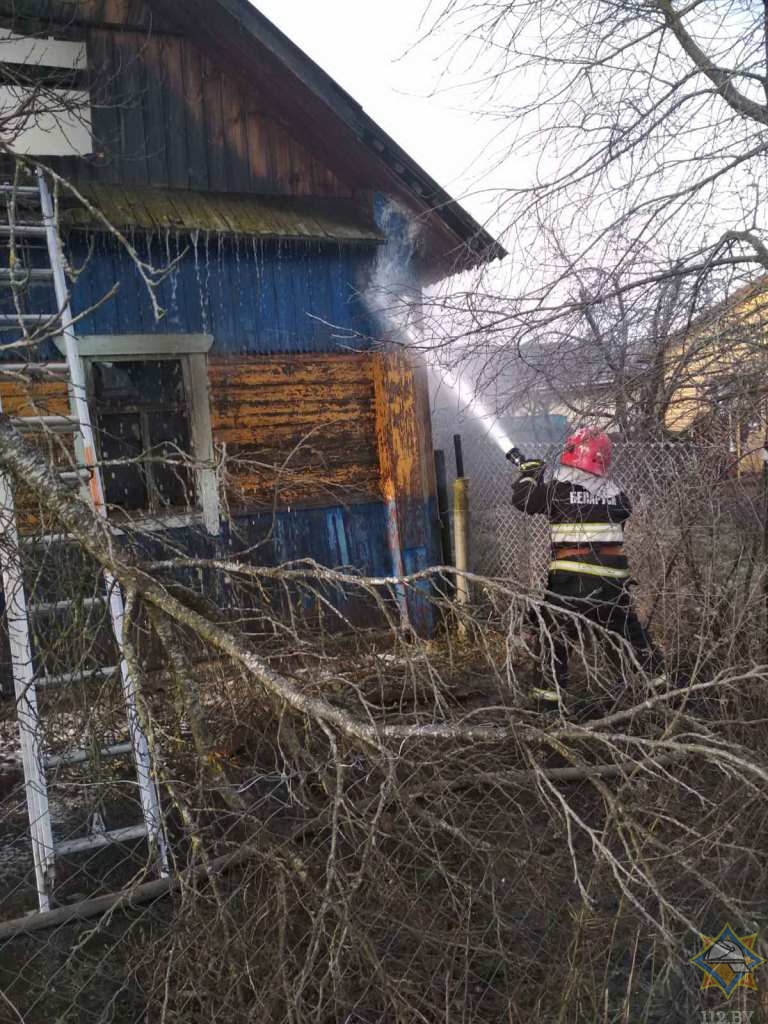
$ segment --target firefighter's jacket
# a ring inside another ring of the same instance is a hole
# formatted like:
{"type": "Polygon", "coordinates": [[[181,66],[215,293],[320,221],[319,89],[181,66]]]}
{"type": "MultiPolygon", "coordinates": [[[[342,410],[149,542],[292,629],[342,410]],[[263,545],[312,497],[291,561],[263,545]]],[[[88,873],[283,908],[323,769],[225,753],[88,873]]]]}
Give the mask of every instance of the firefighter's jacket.
{"type": "Polygon", "coordinates": [[[624,551],[624,525],[631,513],[631,504],[628,496],[606,479],[575,469],[559,467],[551,481],[542,480],[544,468],[540,462],[522,466],[522,474],[513,487],[513,505],[525,513],[546,515],[549,521],[552,550],[550,574],[577,573],[620,581],[629,578],[628,564],[624,551]]]}

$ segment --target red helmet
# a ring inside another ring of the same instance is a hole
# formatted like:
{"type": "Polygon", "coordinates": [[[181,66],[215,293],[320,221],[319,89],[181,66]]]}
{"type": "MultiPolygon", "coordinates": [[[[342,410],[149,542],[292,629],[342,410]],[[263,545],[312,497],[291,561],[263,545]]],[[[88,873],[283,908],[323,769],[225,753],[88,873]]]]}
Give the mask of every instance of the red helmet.
{"type": "Polygon", "coordinates": [[[562,465],[569,466],[600,476],[605,475],[610,467],[612,454],[612,443],[606,433],[583,427],[567,439],[560,460],[562,465]]]}

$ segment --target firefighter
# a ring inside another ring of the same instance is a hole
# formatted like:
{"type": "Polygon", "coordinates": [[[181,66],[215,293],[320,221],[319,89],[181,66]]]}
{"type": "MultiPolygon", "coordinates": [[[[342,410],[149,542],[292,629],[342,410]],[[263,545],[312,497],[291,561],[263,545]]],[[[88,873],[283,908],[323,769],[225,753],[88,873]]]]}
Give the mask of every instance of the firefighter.
{"type": "MultiPolygon", "coordinates": [[[[665,683],[663,658],[638,618],[631,601],[628,564],[624,548],[624,525],[631,513],[630,499],[606,476],[611,465],[612,443],[606,434],[583,427],[569,438],[550,482],[544,482],[545,463],[525,458],[518,449],[512,449],[506,457],[519,466],[522,473],[513,488],[513,505],[525,513],[546,515],[549,521],[552,552],[546,595],[548,609],[561,609],[575,613],[623,638],[631,647],[640,665],[650,676],[655,687],[665,683]]],[[[546,611],[544,617],[550,636],[543,638],[539,686],[534,687],[530,696],[540,706],[557,707],[568,684],[569,647],[578,633],[578,619],[546,611]],[[544,685],[554,677],[555,687],[544,685]]]]}

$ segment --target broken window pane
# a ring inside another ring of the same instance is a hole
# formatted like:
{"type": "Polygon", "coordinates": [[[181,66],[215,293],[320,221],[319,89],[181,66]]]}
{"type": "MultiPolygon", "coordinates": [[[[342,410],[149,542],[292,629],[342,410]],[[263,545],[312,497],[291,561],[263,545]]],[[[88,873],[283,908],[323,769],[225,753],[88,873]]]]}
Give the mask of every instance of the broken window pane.
{"type": "Polygon", "coordinates": [[[91,363],[91,385],[101,458],[104,463],[104,480],[107,503],[127,511],[145,510],[155,512],[172,509],[187,509],[195,503],[193,476],[185,459],[191,452],[189,420],[181,362],[176,360],[129,360],[91,363]]]}

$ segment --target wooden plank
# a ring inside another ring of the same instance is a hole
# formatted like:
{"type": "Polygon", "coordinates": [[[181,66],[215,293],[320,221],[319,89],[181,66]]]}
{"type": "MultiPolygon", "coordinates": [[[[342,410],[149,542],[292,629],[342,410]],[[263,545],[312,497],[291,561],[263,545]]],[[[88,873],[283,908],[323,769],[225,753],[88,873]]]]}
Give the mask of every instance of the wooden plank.
{"type": "MultiPolygon", "coordinates": [[[[103,0],[93,4],[93,17],[98,20],[103,20],[114,25],[119,25],[123,24],[132,26],[149,28],[152,23],[152,13],[148,5],[141,0],[103,0]],[[98,7],[102,8],[100,13],[98,7]]],[[[80,0],[78,13],[78,17],[82,17],[79,8],[84,6],[80,0]]]]}
{"type": "Polygon", "coordinates": [[[66,378],[61,377],[49,378],[33,381],[28,381],[15,374],[11,376],[4,374],[0,363],[0,397],[3,413],[14,416],[51,415],[69,415],[69,403],[66,378]]]}
{"type": "Polygon", "coordinates": [[[291,356],[275,357],[243,357],[231,360],[211,359],[209,366],[212,422],[215,444],[227,447],[227,500],[232,508],[269,506],[279,486],[279,504],[319,504],[341,499],[352,502],[369,501],[377,498],[379,467],[375,436],[373,365],[371,356],[291,356]]]}
{"type": "Polygon", "coordinates": [[[228,460],[225,464],[227,502],[230,508],[240,511],[262,507],[271,507],[277,498],[278,507],[364,503],[376,500],[377,470],[375,465],[368,467],[367,474],[358,466],[318,466],[311,470],[297,470],[289,464],[286,468],[278,462],[272,469],[262,455],[254,458],[252,465],[243,462],[241,472],[232,472],[233,462],[228,460]]]}
{"type": "Polygon", "coordinates": [[[168,184],[173,187],[188,188],[190,179],[186,131],[187,114],[182,61],[182,40],[164,36],[161,41],[160,52],[165,74],[164,105],[166,158],[168,173],[168,184]]]}
{"type": "MultiPolygon", "coordinates": [[[[115,183],[120,179],[119,160],[121,141],[121,129],[115,98],[113,33],[104,31],[90,31],[88,38],[88,57],[91,68],[94,142],[94,175],[100,182],[115,183]]],[[[76,177],[80,177],[80,171],[78,167],[76,177]]]]}
{"type": "Polygon", "coordinates": [[[315,384],[287,384],[283,387],[259,388],[254,389],[238,388],[231,391],[227,388],[226,397],[216,402],[217,415],[223,420],[240,418],[245,414],[272,408],[275,401],[283,400],[299,403],[303,412],[306,408],[309,415],[310,406],[321,405],[325,402],[335,409],[340,409],[351,402],[366,403],[372,398],[372,391],[356,381],[345,387],[343,383],[334,380],[330,386],[319,382],[315,384]]]}
{"type": "Polygon", "coordinates": [[[230,433],[230,440],[236,440],[235,434],[244,434],[247,441],[249,431],[262,430],[286,430],[293,436],[332,424],[337,427],[370,420],[372,427],[375,422],[371,408],[372,395],[367,393],[351,399],[319,394],[317,389],[308,395],[297,397],[296,391],[272,391],[269,400],[239,404],[230,403],[223,415],[220,403],[214,399],[212,414],[214,427],[218,433],[230,433]]]}
{"type": "Polygon", "coordinates": [[[271,162],[269,151],[270,140],[261,109],[261,99],[255,89],[254,92],[246,95],[245,104],[245,127],[249,158],[250,180],[249,188],[254,191],[261,192],[269,191],[270,182],[269,169],[271,162]]]}
{"type": "Polygon", "coordinates": [[[424,462],[432,463],[431,430],[425,435],[427,428],[424,388],[425,382],[419,369],[408,354],[398,351],[373,354],[373,374],[375,386],[376,435],[381,467],[381,491],[385,500],[395,500],[402,548],[430,546],[432,525],[428,518],[430,505],[435,494],[434,470],[424,462]]]}
{"type": "Polygon", "coordinates": [[[220,70],[205,56],[203,62],[203,106],[207,131],[207,141],[209,188],[213,191],[227,191],[227,182],[225,151],[225,131],[222,104],[222,83],[220,70]]]}
{"type": "Polygon", "coordinates": [[[247,192],[250,186],[249,149],[247,139],[245,119],[245,105],[241,90],[228,78],[223,76],[221,80],[221,94],[224,144],[226,164],[227,184],[229,190],[239,193],[247,192]]]}
{"type": "Polygon", "coordinates": [[[117,84],[119,98],[118,109],[121,127],[121,180],[128,184],[146,185],[148,181],[146,138],[146,129],[144,117],[144,102],[145,82],[140,57],[141,50],[146,41],[145,37],[131,33],[124,33],[116,37],[115,56],[118,68],[117,75],[119,80],[117,84]]]}
{"type": "Polygon", "coordinates": [[[213,382],[226,379],[228,386],[236,386],[235,382],[240,381],[246,386],[267,386],[271,383],[279,383],[289,379],[294,382],[309,382],[322,381],[325,375],[332,376],[335,381],[372,380],[373,364],[374,357],[367,354],[315,355],[290,358],[282,355],[268,356],[244,356],[238,359],[220,358],[212,359],[209,365],[209,373],[213,382]]]}
{"type": "MultiPolygon", "coordinates": [[[[120,32],[99,27],[79,30],[87,34],[91,67],[99,68],[94,93],[94,118],[98,155],[91,161],[67,162],[67,168],[79,180],[163,186],[223,192],[351,197],[352,190],[329,171],[323,158],[306,144],[300,111],[278,115],[273,100],[268,104],[260,87],[258,68],[249,83],[206,55],[206,49],[179,35],[142,32],[132,25],[132,31],[120,32]]],[[[107,14],[110,18],[139,16],[141,4],[131,7],[128,0],[123,0],[107,14]]]]}
{"type": "Polygon", "coordinates": [[[146,134],[145,148],[146,152],[148,180],[151,184],[163,186],[168,180],[167,149],[166,130],[164,112],[164,93],[165,89],[161,43],[155,36],[148,36],[143,45],[139,57],[142,66],[144,91],[143,96],[143,111],[146,134]]]}
{"type": "Polygon", "coordinates": [[[209,188],[207,138],[204,110],[203,75],[201,54],[197,47],[188,40],[182,40],[181,51],[188,162],[188,179],[190,188],[205,192],[209,188]]]}
{"type": "MultiPolygon", "coordinates": [[[[3,372],[0,363],[0,400],[4,414],[25,417],[41,415],[70,415],[70,409],[66,376],[46,377],[36,380],[24,379],[18,374],[9,375],[3,372]]],[[[73,453],[73,435],[54,436],[34,433],[27,437],[27,442],[39,450],[51,465],[71,468],[73,453]]],[[[13,488],[19,529],[23,533],[37,532],[41,519],[39,499],[22,486],[13,488]]]]}

